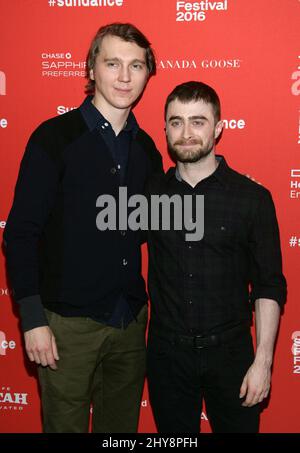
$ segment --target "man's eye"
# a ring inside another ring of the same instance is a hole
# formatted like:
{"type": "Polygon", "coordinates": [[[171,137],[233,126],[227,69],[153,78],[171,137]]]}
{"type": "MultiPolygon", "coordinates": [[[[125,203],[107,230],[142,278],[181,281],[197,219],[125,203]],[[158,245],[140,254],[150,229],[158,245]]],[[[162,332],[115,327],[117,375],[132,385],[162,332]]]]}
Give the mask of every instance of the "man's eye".
{"type": "Polygon", "coordinates": [[[196,120],[192,122],[193,126],[199,127],[204,125],[204,122],[202,121],[196,120]]]}
{"type": "Polygon", "coordinates": [[[110,67],[114,68],[118,66],[118,63],[114,62],[109,62],[108,61],[107,66],[110,67]]]}
{"type": "Polygon", "coordinates": [[[140,63],[136,63],[132,65],[133,69],[137,70],[141,70],[143,67],[140,63]]]}
{"type": "Polygon", "coordinates": [[[172,123],[171,121],[171,126],[174,127],[178,127],[182,124],[181,123],[180,121],[173,121],[172,123]]]}

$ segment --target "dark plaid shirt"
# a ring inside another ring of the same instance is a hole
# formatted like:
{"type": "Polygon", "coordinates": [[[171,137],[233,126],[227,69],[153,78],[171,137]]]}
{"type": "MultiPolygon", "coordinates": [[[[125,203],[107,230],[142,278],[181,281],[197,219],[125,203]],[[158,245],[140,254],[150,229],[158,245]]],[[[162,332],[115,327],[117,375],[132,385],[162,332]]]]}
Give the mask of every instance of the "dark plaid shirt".
{"type": "Polygon", "coordinates": [[[187,334],[197,334],[214,333],[244,322],[251,324],[252,302],[259,298],[268,298],[277,301],[279,305],[284,305],[286,297],[286,282],[282,272],[282,266],[278,226],[273,202],[269,191],[228,167],[224,158],[218,155],[219,164],[214,173],[201,181],[193,188],[180,177],[179,173],[173,167],[164,175],[153,178],[149,186],[149,194],[186,195],[204,195],[204,236],[201,241],[185,241],[186,230],[176,231],[149,231],[149,289],[152,307],[151,325],[159,328],[187,334]]]}

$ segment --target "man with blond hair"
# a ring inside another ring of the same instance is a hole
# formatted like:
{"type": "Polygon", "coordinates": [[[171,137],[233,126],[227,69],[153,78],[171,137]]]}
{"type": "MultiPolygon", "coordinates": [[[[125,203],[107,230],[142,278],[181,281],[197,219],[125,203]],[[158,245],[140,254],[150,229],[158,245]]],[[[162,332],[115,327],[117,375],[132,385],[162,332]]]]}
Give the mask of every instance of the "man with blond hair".
{"type": "Polygon", "coordinates": [[[96,200],[100,194],[109,194],[116,198],[120,186],[126,186],[130,195],[143,193],[146,181],[153,172],[162,168],[161,158],[152,140],[139,126],[131,110],[142,94],[148,80],[155,72],[155,59],[149,41],[134,25],[115,23],[100,28],[91,44],[87,60],[88,96],[79,108],[41,124],[30,137],[21,165],[13,203],[4,234],[9,275],[20,310],[27,354],[30,360],[38,364],[42,401],[44,432],[88,432],[90,408],[93,404],[93,432],[136,432],[145,373],[145,331],[147,320],[147,298],[144,281],[141,275],[140,233],[135,231],[99,231],[96,227],[96,200]]]}

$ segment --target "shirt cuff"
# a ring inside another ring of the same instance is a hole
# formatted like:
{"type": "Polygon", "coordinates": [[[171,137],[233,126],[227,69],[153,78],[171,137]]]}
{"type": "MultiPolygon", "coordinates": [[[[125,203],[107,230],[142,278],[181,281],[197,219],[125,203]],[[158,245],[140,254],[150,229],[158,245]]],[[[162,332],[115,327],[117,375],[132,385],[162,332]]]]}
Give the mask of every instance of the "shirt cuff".
{"type": "Polygon", "coordinates": [[[41,299],[40,295],[35,295],[31,296],[28,296],[17,301],[19,305],[21,319],[21,323],[23,332],[25,332],[34,328],[40,327],[48,325],[48,322],[41,299]]]}
{"type": "Polygon", "coordinates": [[[269,290],[265,290],[255,291],[251,293],[251,300],[254,304],[256,300],[262,298],[266,299],[270,299],[276,301],[281,308],[283,307],[286,302],[286,298],[287,294],[285,290],[280,291],[276,290],[272,290],[268,289],[269,290]]]}

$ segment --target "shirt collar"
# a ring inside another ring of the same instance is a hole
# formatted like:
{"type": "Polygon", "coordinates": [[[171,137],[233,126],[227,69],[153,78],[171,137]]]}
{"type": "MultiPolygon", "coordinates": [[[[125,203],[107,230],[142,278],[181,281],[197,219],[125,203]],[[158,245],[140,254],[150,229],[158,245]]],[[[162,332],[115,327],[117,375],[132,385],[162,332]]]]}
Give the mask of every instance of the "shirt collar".
{"type": "MultiPolygon", "coordinates": [[[[230,169],[224,157],[225,156],[217,155],[216,154],[216,158],[219,163],[218,168],[217,166],[216,170],[208,177],[204,179],[207,180],[211,178],[216,178],[221,184],[226,185],[229,183],[230,179],[230,169]]],[[[168,181],[172,178],[175,177],[178,181],[182,182],[183,181],[178,169],[178,167],[171,167],[167,172],[165,176],[168,181]]]]}
{"type": "MultiPolygon", "coordinates": [[[[94,105],[92,102],[93,96],[87,96],[79,108],[88,127],[90,131],[95,130],[93,129],[98,128],[103,132],[109,128],[111,128],[111,124],[106,119],[94,105]]],[[[130,111],[125,125],[123,131],[131,132],[135,136],[139,129],[139,126],[133,113],[130,111]]]]}

